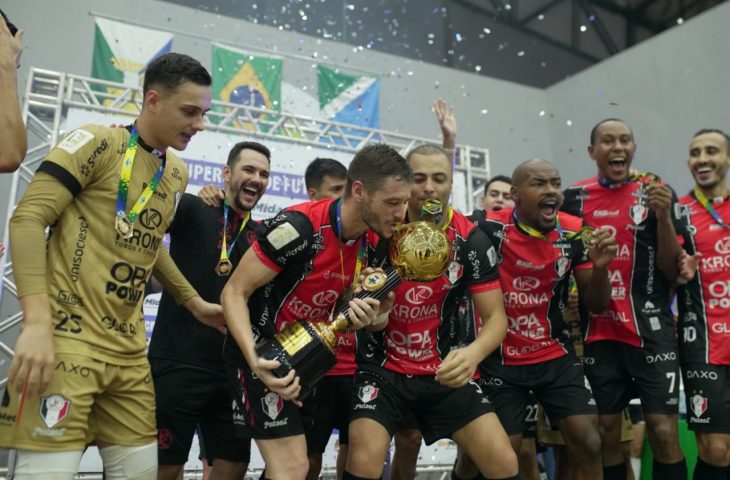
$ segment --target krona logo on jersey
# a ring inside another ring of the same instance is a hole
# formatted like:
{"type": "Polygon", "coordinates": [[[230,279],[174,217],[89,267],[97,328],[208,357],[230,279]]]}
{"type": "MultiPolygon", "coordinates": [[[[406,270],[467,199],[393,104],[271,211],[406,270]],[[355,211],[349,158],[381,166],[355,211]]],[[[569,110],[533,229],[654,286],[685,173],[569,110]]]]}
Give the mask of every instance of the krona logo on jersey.
{"type": "Polygon", "coordinates": [[[728,236],[718,240],[715,244],[714,248],[719,254],[724,255],[730,254],[730,236],[728,236]]]}
{"type": "Polygon", "coordinates": [[[522,291],[531,291],[536,289],[540,286],[540,282],[537,278],[529,276],[522,276],[514,279],[512,283],[513,287],[517,290],[522,291]]]}
{"type": "Polygon", "coordinates": [[[323,307],[328,307],[334,304],[337,300],[339,296],[337,292],[333,290],[326,290],[316,294],[312,297],[312,301],[316,306],[323,307]]]}
{"type": "Polygon", "coordinates": [[[416,286],[412,287],[407,291],[405,296],[407,301],[412,304],[417,305],[421,304],[427,301],[433,294],[433,290],[429,286],[421,285],[416,286]]]}

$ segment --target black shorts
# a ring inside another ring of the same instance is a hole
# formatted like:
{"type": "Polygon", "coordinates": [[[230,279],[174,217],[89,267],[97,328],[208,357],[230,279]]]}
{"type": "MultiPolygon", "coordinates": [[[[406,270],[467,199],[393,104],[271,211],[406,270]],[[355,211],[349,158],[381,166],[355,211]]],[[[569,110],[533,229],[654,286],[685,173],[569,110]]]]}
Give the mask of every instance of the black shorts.
{"type": "Polygon", "coordinates": [[[398,421],[396,425],[396,431],[408,430],[419,429],[418,421],[416,417],[413,412],[409,411],[405,411],[402,416],[398,421]]]}
{"type": "Polygon", "coordinates": [[[453,433],[477,418],[494,410],[488,399],[483,395],[481,387],[473,380],[462,387],[454,389],[441,385],[435,381],[434,376],[411,376],[390,371],[374,366],[369,366],[358,371],[355,377],[355,402],[350,419],[369,418],[383,425],[392,437],[409,410],[414,413],[425,442],[429,445],[442,438],[450,438],[453,433]]]}
{"type": "Polygon", "coordinates": [[[701,432],[730,434],[730,366],[721,366],[706,364],[684,364],[682,369],[686,402],[688,427],[692,430],[701,432]]]}
{"type": "Polygon", "coordinates": [[[334,427],[339,430],[339,444],[348,444],[349,415],[353,405],[353,387],[354,375],[346,376],[328,376],[321,380],[316,386],[309,397],[304,400],[301,411],[304,424],[308,454],[320,454],[324,453],[334,427]]]}
{"type": "Polygon", "coordinates": [[[234,462],[248,463],[250,459],[250,438],[237,438],[232,419],[232,400],[225,373],[221,371],[202,367],[182,364],[178,361],[155,358],[150,359],[156,398],[156,420],[159,433],[158,452],[160,465],[181,465],[186,463],[195,431],[198,426],[205,440],[206,456],[210,462],[217,458],[234,462]]]}
{"type": "Polygon", "coordinates": [[[540,403],[551,420],[555,422],[571,415],[596,414],[596,403],[587,384],[582,367],[574,353],[572,352],[556,359],[529,365],[497,365],[483,362],[481,369],[485,394],[493,403],[500,420],[508,435],[522,434],[526,429],[526,413],[531,402],[530,390],[534,393],[534,398],[540,403]]]}
{"type": "Polygon", "coordinates": [[[523,433],[523,438],[536,438],[537,434],[537,421],[539,405],[536,398],[535,399],[534,393],[530,392],[529,397],[528,403],[526,408],[525,419],[525,423],[526,427],[523,433]]]}
{"type": "Polygon", "coordinates": [[[585,346],[584,367],[598,405],[599,414],[613,414],[621,412],[629,403],[632,398],[640,397],[643,413],[677,414],[679,401],[679,358],[676,346],[660,350],[634,347],[622,342],[610,341],[598,341],[585,346]]]}
{"type": "Polygon", "coordinates": [[[274,392],[269,390],[258,378],[254,376],[248,366],[241,367],[226,362],[226,373],[234,400],[233,405],[233,423],[238,436],[242,438],[265,439],[273,439],[304,434],[304,425],[300,409],[293,403],[284,399],[274,392]]]}

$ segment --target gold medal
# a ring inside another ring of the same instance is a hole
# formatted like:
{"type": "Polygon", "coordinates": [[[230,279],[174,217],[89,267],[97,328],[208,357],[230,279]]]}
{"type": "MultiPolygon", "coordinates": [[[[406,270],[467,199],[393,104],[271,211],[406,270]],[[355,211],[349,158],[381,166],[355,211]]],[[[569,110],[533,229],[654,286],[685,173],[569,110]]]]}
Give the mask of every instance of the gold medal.
{"type": "Polygon", "coordinates": [[[435,215],[443,211],[443,207],[440,201],[431,199],[429,199],[424,202],[422,209],[426,214],[435,215]]]}
{"type": "Polygon", "coordinates": [[[126,216],[126,215],[119,214],[116,218],[115,224],[115,228],[119,235],[125,239],[133,237],[133,229],[132,224],[126,216]]]}
{"type": "Polygon", "coordinates": [[[388,277],[384,273],[376,271],[369,274],[365,277],[362,283],[363,289],[370,292],[374,292],[378,290],[384,286],[388,277]]]}
{"type": "Polygon", "coordinates": [[[583,244],[586,249],[588,249],[592,248],[594,239],[594,232],[592,229],[586,228],[581,232],[581,239],[583,244]]]}
{"type": "Polygon", "coordinates": [[[218,276],[228,276],[232,269],[232,263],[226,259],[221,259],[215,267],[215,271],[218,276]]]}

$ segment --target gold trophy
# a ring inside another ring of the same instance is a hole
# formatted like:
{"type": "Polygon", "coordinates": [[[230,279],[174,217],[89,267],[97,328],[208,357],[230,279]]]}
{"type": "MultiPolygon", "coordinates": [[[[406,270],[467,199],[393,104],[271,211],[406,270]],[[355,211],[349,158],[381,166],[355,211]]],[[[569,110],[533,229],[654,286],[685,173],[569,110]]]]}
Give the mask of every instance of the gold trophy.
{"type": "MultiPolygon", "coordinates": [[[[400,283],[403,278],[413,281],[430,281],[437,278],[445,272],[451,260],[453,248],[451,243],[441,227],[430,221],[423,220],[400,226],[392,238],[389,254],[392,266],[385,272],[376,271],[366,276],[362,283],[362,290],[354,297],[359,298],[371,297],[381,300],[400,283]]],[[[315,322],[300,320],[287,326],[273,338],[265,341],[256,347],[259,356],[266,359],[277,360],[282,364],[273,371],[277,377],[285,377],[293,368],[300,378],[301,391],[300,398],[304,398],[314,386],[336,363],[336,334],[346,331],[350,325],[348,314],[349,308],[346,304],[332,322],[315,322]]]]}

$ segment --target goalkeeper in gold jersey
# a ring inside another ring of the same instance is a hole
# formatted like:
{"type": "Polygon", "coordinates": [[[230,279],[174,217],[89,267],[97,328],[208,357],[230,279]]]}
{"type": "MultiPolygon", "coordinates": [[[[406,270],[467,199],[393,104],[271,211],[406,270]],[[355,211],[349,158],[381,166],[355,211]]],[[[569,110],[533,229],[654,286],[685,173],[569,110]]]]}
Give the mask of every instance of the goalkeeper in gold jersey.
{"type": "Polygon", "coordinates": [[[216,325],[220,307],[203,301],[179,273],[161,242],[188,181],[185,163],[167,149],[184,150],[193,136],[203,129],[203,118],[211,103],[211,76],[199,62],[185,55],[170,53],[161,56],[148,66],[144,82],[142,111],[134,124],[122,129],[88,124],[69,133],[43,160],[10,222],[10,246],[19,297],[24,316],[7,387],[0,403],[0,446],[18,449],[16,479],[73,479],[86,444],[98,444],[108,479],[155,479],[157,471],[157,450],[153,386],[146,354],[144,321],[140,306],[145,285],[153,273],[201,321],[216,325]]]}

